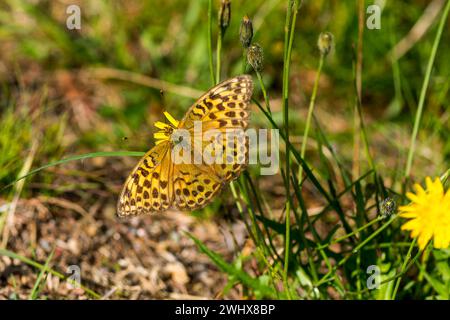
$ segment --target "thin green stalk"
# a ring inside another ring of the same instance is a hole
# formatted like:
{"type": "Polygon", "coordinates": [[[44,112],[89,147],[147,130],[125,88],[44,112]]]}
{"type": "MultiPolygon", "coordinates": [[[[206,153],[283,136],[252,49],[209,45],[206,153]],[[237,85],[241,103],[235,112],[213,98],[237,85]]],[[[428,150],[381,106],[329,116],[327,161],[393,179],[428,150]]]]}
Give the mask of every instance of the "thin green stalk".
{"type": "Polygon", "coordinates": [[[359,126],[363,140],[365,154],[367,159],[369,163],[370,168],[376,173],[376,166],[370,153],[369,143],[367,135],[367,133],[365,125],[363,118],[361,104],[361,100],[360,102],[358,98],[358,100],[357,105],[356,103],[359,120],[359,126]]]}
{"type": "Polygon", "coordinates": [[[409,177],[416,145],[416,140],[418,132],[422,117],[425,99],[435,59],[438,47],[439,47],[440,41],[447,19],[448,14],[450,9],[450,1],[447,1],[443,14],[442,14],[437,33],[434,41],[425,76],[420,95],[418,107],[415,118],[413,132],[411,138],[406,167],[405,172],[405,178],[409,177]]]}
{"type": "Polygon", "coordinates": [[[319,281],[317,268],[315,263],[314,262],[314,257],[311,252],[311,248],[307,245],[307,241],[306,240],[305,235],[303,232],[301,219],[297,209],[295,206],[292,206],[292,210],[294,213],[295,219],[297,220],[297,224],[300,226],[299,231],[300,238],[303,242],[305,245],[306,250],[308,258],[308,262],[314,282],[315,284],[318,280],[319,281]]]}
{"type": "MultiPolygon", "coordinates": [[[[235,182],[231,182],[230,185],[234,200],[236,201],[239,213],[247,229],[250,236],[257,247],[257,251],[260,257],[266,264],[266,265],[270,271],[270,276],[271,282],[278,298],[278,291],[275,282],[273,278],[273,269],[270,264],[267,260],[266,256],[261,247],[265,249],[267,248],[264,246],[260,246],[260,235],[257,231],[259,230],[258,226],[254,217],[253,209],[251,207],[248,212],[251,212],[251,216],[253,224],[254,225],[250,226],[247,221],[242,207],[238,200],[243,198],[238,196],[234,183],[235,182]]],[[[249,199],[245,199],[245,201],[249,202],[249,199]]]]}
{"type": "Polygon", "coordinates": [[[132,156],[141,157],[146,154],[143,152],[120,151],[115,152],[97,152],[78,155],[73,156],[53,162],[47,164],[31,171],[28,173],[19,177],[1,189],[0,191],[13,185],[17,182],[30,176],[44,169],[58,165],[73,161],[99,157],[113,157],[132,156]]]}
{"type": "Polygon", "coordinates": [[[239,196],[238,196],[234,182],[233,181],[230,183],[230,187],[234,200],[236,201],[236,205],[240,213],[243,213],[243,209],[241,203],[239,201],[239,196]]]}
{"type": "MultiPolygon", "coordinates": [[[[306,148],[309,132],[315,103],[320,76],[322,69],[325,55],[321,53],[320,57],[318,69],[316,75],[313,89],[308,110],[307,118],[303,136],[301,151],[301,156],[303,159],[305,158],[306,148]]],[[[303,168],[301,165],[299,168],[298,180],[301,181],[303,173],[303,168]]]]}
{"type": "MultiPolygon", "coordinates": [[[[351,251],[354,253],[356,253],[380,233],[384,230],[395,221],[398,216],[394,216],[386,223],[378,229],[362,242],[351,251]]],[[[327,273],[317,284],[317,286],[319,286],[329,281],[333,278],[332,276],[335,271],[340,267],[347,262],[347,260],[353,255],[347,255],[347,256],[340,260],[331,272],[327,273]]]]}
{"type": "Polygon", "coordinates": [[[267,111],[272,117],[271,107],[270,109],[270,104],[267,92],[261,75],[259,71],[256,71],[257,78],[258,78],[263,95],[266,106],[267,111]]]}
{"type": "Polygon", "coordinates": [[[219,27],[218,39],[217,40],[216,59],[216,84],[220,82],[221,74],[221,54],[222,46],[223,34],[222,29],[223,28],[219,27]]]}
{"type": "Polygon", "coordinates": [[[243,52],[242,69],[242,74],[245,74],[247,66],[247,49],[244,48],[243,52]]]}
{"type": "MultiPolygon", "coordinates": [[[[361,74],[360,76],[362,61],[362,52],[358,51],[355,58],[354,77],[354,85],[356,93],[355,99],[354,126],[354,137],[355,141],[354,144],[355,148],[354,153],[355,161],[358,161],[358,163],[354,163],[353,173],[359,173],[359,152],[360,139],[362,136],[364,149],[366,156],[367,160],[371,169],[376,173],[376,167],[374,162],[370,153],[369,143],[366,129],[362,112],[361,87],[361,74]]],[[[363,50],[358,47],[358,50],[363,50]]],[[[362,42],[362,39],[358,40],[362,42]]]]}
{"type": "MultiPolygon", "coordinates": [[[[310,220],[307,211],[301,191],[300,187],[302,183],[299,183],[295,176],[296,175],[292,175],[292,182],[294,189],[295,194],[298,200],[300,208],[303,214],[300,218],[297,209],[293,206],[293,211],[298,225],[300,226],[299,231],[300,236],[306,247],[308,256],[308,260],[311,267],[311,271],[313,275],[314,281],[317,282],[318,280],[317,274],[318,274],[312,255],[310,253],[311,249],[308,245],[305,237],[303,228],[304,222],[303,220],[306,220],[307,225],[313,237],[316,242],[321,243],[321,239],[310,220]]],[[[331,271],[332,267],[327,256],[323,250],[319,248],[319,251],[327,266],[331,271]]]]}
{"type": "Polygon", "coordinates": [[[340,209],[335,207],[334,198],[333,199],[319,182],[312,172],[312,171],[306,163],[301,157],[299,152],[293,147],[290,141],[286,139],[284,131],[277,125],[273,119],[268,113],[261,105],[256,99],[252,99],[252,100],[269,121],[274,129],[280,129],[279,133],[281,138],[289,145],[289,152],[291,152],[291,156],[293,156],[299,165],[302,165],[308,177],[316,188],[326,199],[333,209],[338,210],[340,209]]]}
{"type": "MultiPolygon", "coordinates": [[[[361,288],[361,274],[359,271],[357,274],[357,278],[356,285],[357,291],[360,292],[361,288]]],[[[356,265],[359,270],[361,269],[361,256],[359,252],[358,253],[356,265]]],[[[362,300],[362,293],[359,293],[357,298],[358,300],[362,300]]]]}
{"type": "Polygon", "coordinates": [[[273,268],[267,258],[267,257],[272,256],[271,248],[278,259],[278,255],[275,250],[272,243],[270,237],[269,240],[271,247],[269,248],[265,242],[262,232],[259,227],[257,223],[255,213],[251,201],[249,194],[249,191],[244,181],[242,188],[243,189],[242,193],[238,195],[233,181],[230,184],[234,200],[236,201],[239,212],[250,235],[256,246],[258,255],[264,262],[269,270],[269,275],[272,284],[278,298],[278,292],[275,281],[273,275],[277,273],[273,268]],[[241,198],[246,202],[252,223],[251,227],[246,221],[246,218],[242,207],[239,201],[241,198]]]}
{"type": "MultiPolygon", "coordinates": [[[[389,221],[379,228],[353,249],[354,252],[357,252],[369,242],[373,239],[380,233],[396,220],[397,216],[393,216],[389,221]]],[[[346,257],[346,258],[344,262],[340,262],[339,265],[342,265],[350,256],[346,257]]]]}
{"type": "Polygon", "coordinates": [[[382,248],[386,248],[401,247],[408,247],[410,246],[410,242],[393,242],[395,243],[389,242],[385,242],[387,243],[378,243],[375,245],[367,246],[363,249],[366,250],[374,250],[382,248]]]}
{"type": "Polygon", "coordinates": [[[352,232],[336,239],[327,244],[322,245],[318,247],[318,249],[322,249],[330,246],[330,245],[338,243],[346,239],[351,237],[356,234],[366,229],[377,222],[381,221],[384,218],[380,216],[377,218],[372,220],[368,223],[364,225],[352,232]]]}
{"type": "Polygon", "coordinates": [[[358,105],[358,101],[361,101],[362,83],[362,71],[363,49],[363,42],[364,20],[364,0],[358,0],[358,33],[357,52],[355,60],[355,73],[356,101],[354,109],[353,126],[354,130],[353,135],[353,152],[352,177],[358,177],[360,170],[360,133],[361,129],[357,111],[358,105]]]}
{"type": "MultiPolygon", "coordinates": [[[[257,245],[258,252],[261,259],[263,260],[270,272],[269,274],[270,278],[275,290],[278,294],[277,288],[275,284],[275,279],[273,279],[273,275],[278,273],[272,266],[266,257],[273,257],[274,253],[276,257],[274,258],[275,262],[279,257],[273,244],[268,231],[265,225],[264,226],[268,235],[270,247],[266,244],[263,233],[259,227],[256,218],[255,211],[256,211],[253,207],[250,197],[249,186],[255,196],[257,196],[252,183],[249,176],[245,174],[245,178],[242,184],[242,191],[243,197],[248,205],[249,206],[248,211],[250,215],[251,220],[253,224],[253,232],[258,240],[257,245]]],[[[257,198],[255,200],[261,215],[263,215],[263,213],[257,198]]]]}
{"type": "MultiPolygon", "coordinates": [[[[401,269],[400,274],[401,275],[403,274],[409,261],[410,260],[412,251],[416,244],[417,240],[417,238],[414,238],[409,248],[406,256],[401,269]]],[[[391,298],[391,300],[395,300],[398,289],[401,282],[402,277],[400,276],[399,276],[396,282],[391,298]]]]}
{"type": "Polygon", "coordinates": [[[285,222],[286,226],[285,243],[285,256],[283,278],[284,287],[287,292],[288,298],[291,298],[290,290],[288,284],[288,273],[290,249],[290,215],[291,197],[289,196],[290,192],[290,173],[289,130],[289,110],[288,106],[289,92],[289,76],[290,64],[296,20],[298,9],[298,0],[289,0],[288,4],[285,28],[285,43],[283,71],[283,123],[285,131],[285,136],[286,142],[285,147],[286,161],[285,165],[286,177],[285,181],[286,187],[286,192],[288,199],[286,203],[286,217],[285,222]]]}
{"type": "MultiPolygon", "coordinates": [[[[261,194],[259,195],[252,181],[248,172],[244,172],[244,181],[248,184],[244,184],[244,190],[248,195],[249,193],[246,186],[247,185],[248,185],[254,197],[256,206],[259,212],[261,217],[265,217],[264,211],[262,206],[261,203],[265,203],[266,202],[263,195],[261,194]]],[[[263,224],[264,229],[267,235],[271,251],[270,254],[271,256],[275,255],[276,260],[282,261],[281,260],[281,259],[277,252],[277,251],[273,243],[272,238],[266,224],[263,224]]],[[[249,196],[247,197],[249,200],[249,196]]]]}
{"type": "Polygon", "coordinates": [[[30,294],[29,299],[31,300],[35,300],[40,292],[41,282],[44,277],[46,272],[48,269],[50,262],[52,259],[54,254],[55,248],[53,248],[45,263],[44,268],[42,268],[36,280],[31,293],[30,294]]]}
{"type": "Polygon", "coordinates": [[[213,62],[212,41],[212,0],[209,0],[208,3],[208,47],[209,65],[211,80],[212,84],[216,83],[215,82],[214,69],[213,62]]]}

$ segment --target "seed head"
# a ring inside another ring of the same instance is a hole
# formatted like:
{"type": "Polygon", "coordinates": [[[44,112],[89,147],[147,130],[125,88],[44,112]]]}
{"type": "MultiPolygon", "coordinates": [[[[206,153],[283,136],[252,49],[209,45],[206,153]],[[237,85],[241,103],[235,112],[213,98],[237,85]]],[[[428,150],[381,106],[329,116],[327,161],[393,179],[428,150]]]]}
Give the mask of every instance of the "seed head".
{"type": "Polygon", "coordinates": [[[222,30],[223,34],[229,25],[231,17],[231,0],[222,0],[220,9],[219,10],[219,26],[222,30]]]}
{"type": "Polygon", "coordinates": [[[317,45],[322,55],[326,56],[327,55],[328,55],[332,48],[334,44],[334,39],[333,35],[329,32],[322,32],[319,36],[317,45]]]}
{"type": "Polygon", "coordinates": [[[388,197],[383,200],[383,201],[380,209],[382,217],[384,217],[384,218],[388,217],[394,213],[396,209],[396,204],[395,200],[389,197],[388,197]]]}
{"type": "Polygon", "coordinates": [[[242,44],[244,48],[248,48],[250,46],[253,36],[253,27],[252,22],[249,17],[245,15],[242,20],[240,27],[239,33],[241,44],[242,44]]]}
{"type": "Polygon", "coordinates": [[[259,44],[255,43],[248,48],[247,55],[247,59],[248,63],[252,66],[255,71],[259,72],[262,70],[263,66],[263,50],[262,48],[259,44]]]}

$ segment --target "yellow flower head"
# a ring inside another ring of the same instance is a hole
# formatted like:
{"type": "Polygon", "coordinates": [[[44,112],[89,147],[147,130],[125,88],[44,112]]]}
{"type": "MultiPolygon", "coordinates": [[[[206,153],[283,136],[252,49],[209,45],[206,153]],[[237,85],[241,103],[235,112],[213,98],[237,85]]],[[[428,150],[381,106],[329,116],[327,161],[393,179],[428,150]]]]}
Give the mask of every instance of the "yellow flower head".
{"type": "Polygon", "coordinates": [[[450,244],[450,189],[445,194],[443,186],[439,178],[433,182],[429,176],[426,179],[426,191],[418,184],[414,185],[417,194],[408,192],[407,196],[412,202],[405,206],[401,206],[399,209],[401,217],[411,219],[402,226],[402,230],[410,230],[412,238],[418,237],[418,243],[421,250],[423,250],[428,242],[434,237],[434,248],[447,248],[450,244]]]}
{"type": "Polygon", "coordinates": [[[160,129],[158,132],[154,133],[154,137],[156,140],[156,144],[169,140],[171,135],[175,129],[179,127],[179,121],[178,121],[171,116],[167,111],[163,111],[166,118],[169,122],[169,124],[158,121],[154,124],[156,128],[160,129]]]}

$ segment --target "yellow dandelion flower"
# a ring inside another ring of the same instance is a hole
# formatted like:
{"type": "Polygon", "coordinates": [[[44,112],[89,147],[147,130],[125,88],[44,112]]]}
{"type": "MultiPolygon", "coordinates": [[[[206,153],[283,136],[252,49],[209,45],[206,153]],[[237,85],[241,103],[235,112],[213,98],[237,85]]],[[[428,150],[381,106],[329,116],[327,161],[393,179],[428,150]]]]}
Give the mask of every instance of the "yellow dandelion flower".
{"type": "Polygon", "coordinates": [[[417,193],[407,193],[407,197],[412,201],[409,205],[399,207],[400,216],[404,218],[411,219],[402,226],[402,230],[410,230],[412,238],[418,237],[418,245],[422,251],[429,241],[434,237],[434,248],[447,248],[450,244],[450,189],[445,194],[444,188],[439,178],[436,178],[434,183],[430,177],[426,177],[426,191],[418,184],[413,185],[417,193]]]}

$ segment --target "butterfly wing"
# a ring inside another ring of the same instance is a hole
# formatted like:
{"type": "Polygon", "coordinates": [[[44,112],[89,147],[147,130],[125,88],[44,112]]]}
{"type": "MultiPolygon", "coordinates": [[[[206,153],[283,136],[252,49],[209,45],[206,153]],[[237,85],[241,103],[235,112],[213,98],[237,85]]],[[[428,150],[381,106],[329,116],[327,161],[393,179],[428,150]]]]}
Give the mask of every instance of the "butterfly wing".
{"type": "Polygon", "coordinates": [[[173,196],[173,186],[171,182],[171,176],[173,168],[173,164],[171,160],[170,143],[166,141],[157,145],[153,148],[140,160],[127,179],[124,185],[118,201],[117,208],[118,216],[123,217],[156,212],[163,211],[169,208],[172,202],[173,196]]]}
{"type": "Polygon", "coordinates": [[[227,80],[219,84],[211,89],[196,101],[190,108],[180,123],[179,128],[190,129],[194,128],[194,121],[203,121],[203,130],[210,128],[221,128],[234,126],[247,127],[247,122],[249,114],[247,109],[250,101],[253,89],[253,84],[251,76],[247,75],[242,75],[227,80]]]}
{"type": "Polygon", "coordinates": [[[211,200],[220,190],[224,184],[222,183],[220,178],[215,175],[211,168],[190,164],[174,165],[173,183],[174,191],[174,206],[181,210],[192,210],[199,209],[208,204],[211,200]]]}
{"type": "Polygon", "coordinates": [[[248,121],[250,113],[249,108],[250,101],[253,89],[253,84],[251,76],[247,75],[241,75],[223,82],[211,89],[194,103],[180,123],[180,128],[188,129],[191,133],[192,139],[200,139],[203,149],[209,145],[211,148],[214,143],[210,140],[205,140],[203,136],[197,136],[194,130],[194,121],[201,121],[202,125],[202,131],[207,132],[211,130],[219,131],[223,134],[234,134],[233,141],[228,140],[225,145],[223,135],[221,141],[216,143],[222,143],[222,163],[211,164],[212,172],[223,182],[227,182],[237,177],[247,164],[249,151],[248,140],[244,132],[248,125],[248,121]]]}
{"type": "Polygon", "coordinates": [[[212,145],[223,150],[222,159],[224,163],[218,164],[177,164],[172,162],[172,144],[168,140],[157,145],[145,155],[134,169],[125,183],[118,202],[117,209],[119,217],[131,216],[140,214],[164,211],[170,207],[176,207],[182,210],[191,210],[200,208],[209,203],[212,199],[228,181],[237,177],[246,165],[248,158],[248,141],[243,134],[248,125],[249,112],[248,108],[252,93],[253,85],[251,77],[247,75],[243,75],[225,81],[211,89],[193,104],[180,122],[178,128],[189,130],[193,141],[199,139],[203,146],[212,145]],[[237,146],[230,146],[222,141],[218,142],[205,141],[202,136],[195,136],[194,126],[195,121],[202,121],[202,131],[217,130],[224,133],[228,130],[234,129],[238,130],[237,146]],[[227,150],[231,151],[232,159],[227,158],[230,154],[227,150]]]}

